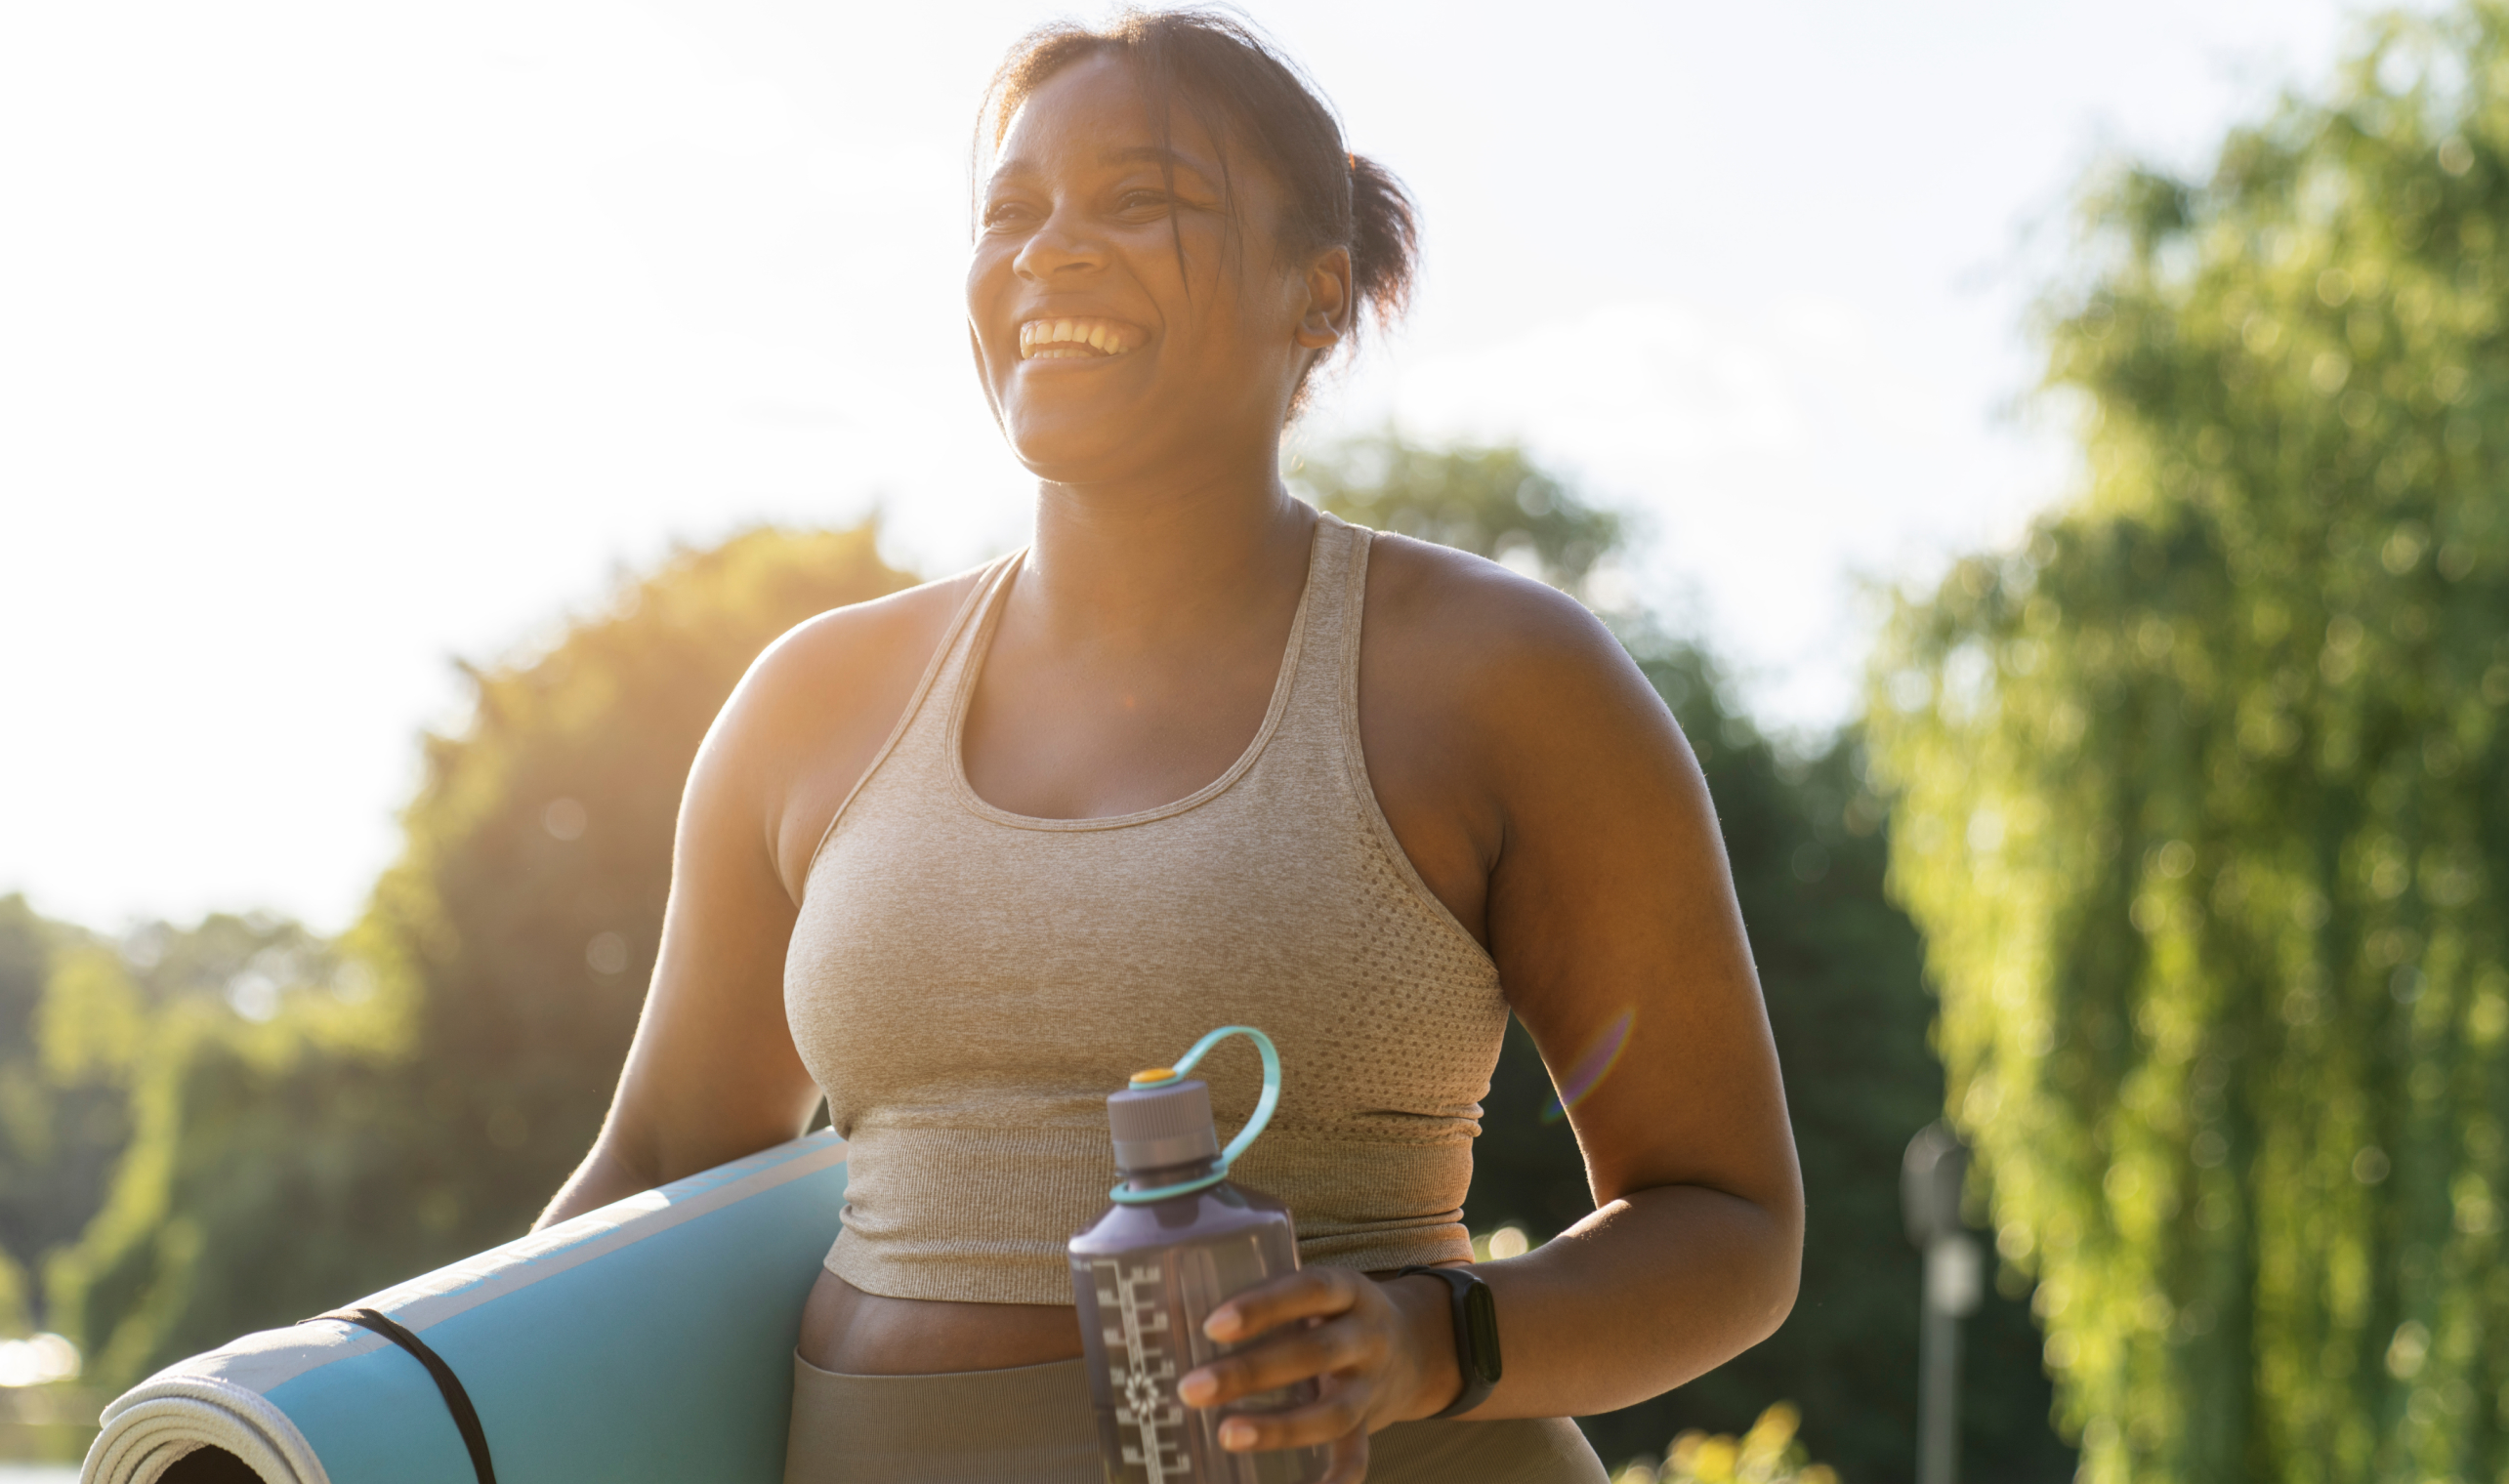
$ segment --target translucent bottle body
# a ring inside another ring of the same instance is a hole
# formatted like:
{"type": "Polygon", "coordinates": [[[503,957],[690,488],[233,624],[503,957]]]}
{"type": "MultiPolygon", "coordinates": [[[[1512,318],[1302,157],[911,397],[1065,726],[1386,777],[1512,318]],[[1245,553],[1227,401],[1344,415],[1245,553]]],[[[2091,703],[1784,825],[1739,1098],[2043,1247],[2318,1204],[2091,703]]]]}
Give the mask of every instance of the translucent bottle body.
{"type": "Polygon", "coordinates": [[[1193,1369],[1240,1346],[1216,1344],[1203,1333],[1203,1322],[1226,1298],[1298,1267],[1294,1230],[1287,1211],[1270,1197],[1224,1182],[1148,1205],[1114,1205],[1092,1228],[1069,1241],[1070,1261],[1096,1413],[1110,1484],[1310,1484],[1326,1473],[1328,1451],[1320,1447],[1239,1454],[1220,1448],[1217,1429],[1227,1416],[1281,1410],[1311,1402],[1318,1392],[1313,1381],[1246,1398],[1218,1409],[1188,1408],[1177,1397],[1176,1384],[1193,1369]]]}

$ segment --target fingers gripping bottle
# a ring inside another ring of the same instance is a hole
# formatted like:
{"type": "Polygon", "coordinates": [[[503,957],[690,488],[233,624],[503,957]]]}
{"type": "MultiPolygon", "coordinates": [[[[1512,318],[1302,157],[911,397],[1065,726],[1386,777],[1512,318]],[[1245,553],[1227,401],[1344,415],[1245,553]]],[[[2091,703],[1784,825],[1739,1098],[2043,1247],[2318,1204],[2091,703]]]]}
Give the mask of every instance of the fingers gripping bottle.
{"type": "Polygon", "coordinates": [[[1242,1346],[1214,1343],[1202,1324],[1226,1298],[1299,1267],[1291,1217],[1280,1202],[1228,1181],[1229,1168],[1262,1132],[1277,1103],[1280,1076],[1277,1052],[1262,1031],[1231,1025],[1205,1035],[1175,1066],[1135,1074],[1129,1088],[1108,1098],[1119,1181],[1108,1213],[1067,1246],[1101,1439],[1110,1484],[1309,1484],[1325,1474],[1329,1456],[1322,1446],[1237,1455],[1221,1448],[1217,1430],[1227,1416],[1282,1410],[1314,1401],[1318,1388],[1312,1380],[1211,1409],[1189,1408],[1177,1397],[1178,1382],[1194,1368],[1242,1346]],[[1263,1058],[1263,1092],[1253,1116],[1224,1151],[1218,1143],[1206,1085],[1185,1077],[1216,1044],[1232,1034],[1250,1037],[1263,1058]]]}

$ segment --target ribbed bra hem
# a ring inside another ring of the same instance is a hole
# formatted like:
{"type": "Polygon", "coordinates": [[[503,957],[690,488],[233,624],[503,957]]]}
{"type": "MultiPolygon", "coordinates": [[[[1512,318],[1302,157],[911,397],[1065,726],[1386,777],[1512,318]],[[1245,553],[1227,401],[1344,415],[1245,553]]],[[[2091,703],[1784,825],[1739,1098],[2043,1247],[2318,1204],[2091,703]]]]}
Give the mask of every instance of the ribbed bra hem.
{"type": "MultiPolygon", "coordinates": [[[[1006,1130],[886,1125],[855,1131],[855,1175],[842,1232],[825,1258],[826,1269],[862,1292],[893,1298],[967,1302],[1066,1304],[1073,1301],[1065,1240],[1102,1216],[1115,1173],[1103,1130],[1006,1130]],[[883,1174],[891,1166],[947,1171],[941,1187],[900,1192],[883,1174]]],[[[1243,1184],[1286,1201],[1296,1213],[1301,1262],[1374,1271],[1470,1258],[1470,1238],[1449,1193],[1469,1181],[1469,1146],[1459,1140],[1383,1142],[1290,1130],[1269,1133],[1240,1164],[1235,1177],[1243,1184]],[[1369,1202],[1356,1211],[1342,1205],[1352,1192],[1366,1192],[1369,1202]]]]}
{"type": "MultiPolygon", "coordinates": [[[[876,1250],[873,1244],[842,1234],[823,1258],[824,1269],[860,1292],[878,1297],[932,1301],[1071,1306],[1075,1302],[1066,1257],[1059,1250],[1046,1262],[1029,1254],[1005,1254],[993,1261],[971,1262],[964,1252],[920,1257],[876,1250]]],[[[1472,1243],[1460,1224],[1422,1229],[1413,1240],[1391,1241],[1379,1233],[1360,1238],[1301,1238],[1299,1245],[1301,1265],[1335,1267],[1364,1272],[1386,1272],[1411,1265],[1435,1265],[1473,1260],[1472,1243]]]]}

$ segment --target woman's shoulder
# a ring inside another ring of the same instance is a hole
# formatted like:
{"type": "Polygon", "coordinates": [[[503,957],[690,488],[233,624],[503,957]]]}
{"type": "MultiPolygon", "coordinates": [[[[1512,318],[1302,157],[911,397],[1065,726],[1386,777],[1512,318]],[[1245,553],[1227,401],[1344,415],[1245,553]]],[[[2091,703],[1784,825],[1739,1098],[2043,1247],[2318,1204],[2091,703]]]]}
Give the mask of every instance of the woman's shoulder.
{"type": "Polygon", "coordinates": [[[1392,534],[1378,534],[1370,543],[1365,620],[1365,658],[1387,661],[1373,670],[1413,675],[1460,704],[1519,701],[1526,687],[1545,690],[1601,680],[1617,682],[1637,676],[1624,648],[1597,617],[1571,596],[1494,561],[1454,549],[1392,534]]]}
{"type": "Polygon", "coordinates": [[[1398,536],[1381,536],[1372,543],[1360,658],[1359,721],[1371,786],[1397,837],[1433,891],[1486,943],[1489,880],[1502,855],[1528,859],[1528,845],[1594,833],[1599,818],[1654,794],[1650,781],[1694,766],[1667,711],[1610,630],[1569,596],[1486,559],[1398,536]]]}
{"type": "Polygon", "coordinates": [[[1610,787],[1640,774],[1694,773],[1696,766],[1671,714],[1624,645],[1599,618],[1568,594],[1479,556],[1397,536],[1373,542],[1361,660],[1361,727],[1372,759],[1380,739],[1434,763],[1452,798],[1479,799],[1507,817],[1522,818],[1537,795],[1610,787]]]}
{"type": "Polygon", "coordinates": [[[973,598],[991,565],[987,564],[882,597],[828,610],[795,625],[767,647],[752,664],[727,711],[740,725],[778,732],[797,721],[815,732],[837,720],[886,709],[892,714],[879,724],[883,735],[935,657],[955,617],[973,598]]]}
{"type": "Polygon", "coordinates": [[[827,820],[873,763],[964,606],[974,597],[987,568],[978,568],[813,616],[788,631],[758,656],[723,709],[698,759],[698,772],[721,780],[736,812],[758,818],[769,835],[777,872],[792,891],[827,820]]]}
{"type": "Polygon", "coordinates": [[[743,684],[776,697],[808,696],[821,703],[908,668],[919,678],[956,615],[973,597],[991,565],[987,564],[879,597],[818,613],[788,630],[760,653],[743,684]]]}

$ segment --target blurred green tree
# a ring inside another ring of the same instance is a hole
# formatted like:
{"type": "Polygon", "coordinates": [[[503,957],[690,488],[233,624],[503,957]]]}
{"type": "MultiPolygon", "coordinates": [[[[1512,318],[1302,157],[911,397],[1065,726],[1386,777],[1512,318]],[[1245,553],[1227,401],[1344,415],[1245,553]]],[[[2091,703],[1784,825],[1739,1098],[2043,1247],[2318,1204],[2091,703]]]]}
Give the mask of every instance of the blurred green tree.
{"type": "Polygon", "coordinates": [[[112,1390],[180,1356],[312,1313],[437,1257],[408,1226],[405,1190],[427,1142],[393,1099],[396,1064],[372,1006],[302,985],[273,1019],[251,1020],[219,999],[189,998],[156,1010],[146,1026],[132,1083],[133,1135],[103,1209],[74,1244],[54,1254],[44,1275],[56,1327],[83,1345],[90,1381],[112,1390]]]}
{"type": "Polygon", "coordinates": [[[25,1333],[38,1319],[28,1278],[44,1257],[93,1212],[96,1201],[79,1199],[81,1167],[102,1164],[118,1145],[118,1129],[101,1126],[94,1108],[62,1108],[63,1097],[36,1046],[35,1024],[55,950],[73,930],[39,917],[21,895],[0,896],[0,1337],[25,1333]],[[64,1132],[75,1148],[64,1150],[64,1132]]]}
{"type": "Polygon", "coordinates": [[[750,661],[776,636],[815,612],[897,591],[910,579],[880,562],[869,525],[840,532],[755,531],[622,586],[607,611],[575,622],[551,649],[471,674],[474,711],[460,734],[427,738],[427,778],[403,816],[405,848],[342,944],[331,994],[295,993],[271,960],[228,969],[218,997],[196,997],[155,1012],[134,1079],[137,1131],[107,1205],[81,1242],[53,1261],[48,1287],[100,1384],[112,1386],[242,1332],[286,1322],[521,1234],[597,1131],[637,1015],[658,939],[679,789],[705,729],[750,661]]]}
{"type": "Polygon", "coordinates": [[[2050,305],[2048,383],[2083,414],[2087,489],[2014,550],[1963,561],[1928,599],[1904,603],[1875,676],[1870,715],[1881,773],[1897,791],[1892,880],[1927,935],[1955,1117],[1979,1146],[2003,1256],[2034,1273],[2065,1415],[2082,1437],[2087,1481],[2496,1478],[2509,1463],[2509,1289],[2499,1282],[2509,1081],[2509,8],[2484,3],[2376,26],[2323,100],[2288,99],[2263,123],[2232,134],[2202,185],[2131,170],[2087,195],[2084,273],[2050,305]]]}
{"type": "MultiPolygon", "coordinates": [[[[1624,639],[1690,739],[1710,783],[1779,1051],[1809,1200],[1805,1268],[1796,1313],[1771,1341],[1668,1396],[1583,1422],[1607,1460],[1658,1453],[1685,1427],[1742,1433],[1777,1398],[1798,1399],[1812,1449],[1857,1480],[1905,1479],[1913,1473],[1919,1257],[1901,1233],[1899,1164],[1908,1137],[1941,1115],[1943,1077],[1926,1042],[1931,1013],[1914,928],[1883,895],[1883,807],[1862,781],[1861,746],[1851,733],[1801,760],[1770,743],[1738,710],[1705,653],[1626,620],[1624,639]]],[[[1620,545],[1622,525],[1511,448],[1436,450],[1376,439],[1325,455],[1296,477],[1322,507],[1359,523],[1400,530],[1493,557],[1510,549],[1531,551],[1538,574],[1571,592],[1620,545]]],[[[1523,1026],[1512,1024],[1484,1119],[1467,1212],[1477,1231],[1513,1223],[1545,1240],[1594,1209],[1577,1145],[1566,1123],[1541,1118],[1555,1091],[1523,1026]]],[[[2070,1474],[2070,1455],[2050,1428],[2051,1390],[2037,1360],[2038,1336],[2022,1301],[1998,1295],[1970,1328],[1965,1465],[1973,1477],[2054,1480],[2070,1474]]]]}
{"type": "Polygon", "coordinates": [[[1436,448],[1413,444],[1390,433],[1348,440],[1324,452],[1312,465],[1302,457],[1293,463],[1289,482],[1308,501],[1357,524],[1442,544],[1514,565],[1580,598],[1596,565],[1622,545],[1623,517],[1591,505],[1515,446],[1436,448]]]}
{"type": "Polygon", "coordinates": [[[293,1252],[282,1230],[317,1195],[300,1176],[303,1168],[381,1167],[385,1159],[342,1159],[339,1141],[359,1134],[357,1094],[287,1099],[288,1076],[372,1074],[382,1027],[369,1008],[370,977],[299,925],[271,916],[212,915],[188,929],[150,923],[114,944],[84,938],[55,953],[35,1030],[45,1066],[63,1089],[109,1089],[123,1134],[109,1183],[67,1212],[43,1269],[49,1320],[87,1345],[90,1376],[118,1383],[153,1368],[169,1345],[194,1350],[236,1333],[235,1317],[261,1318],[255,1299],[268,1283],[194,1287],[202,1232],[241,1230],[255,1258],[313,1279],[350,1259],[343,1252],[293,1252]]]}
{"type": "Polygon", "coordinates": [[[105,1204],[110,1173],[132,1134],[131,1076],[144,1055],[153,1011],[190,996],[220,997],[238,984],[256,1006],[266,994],[274,1010],[278,986],[264,971],[292,976],[295,956],[323,953],[300,928],[272,920],[213,916],[187,932],[157,923],[135,930],[121,946],[37,915],[21,896],[0,897],[0,1255],[5,1255],[14,1301],[0,1299],[0,1327],[45,1323],[39,1292],[27,1279],[75,1239],[105,1204]]]}

